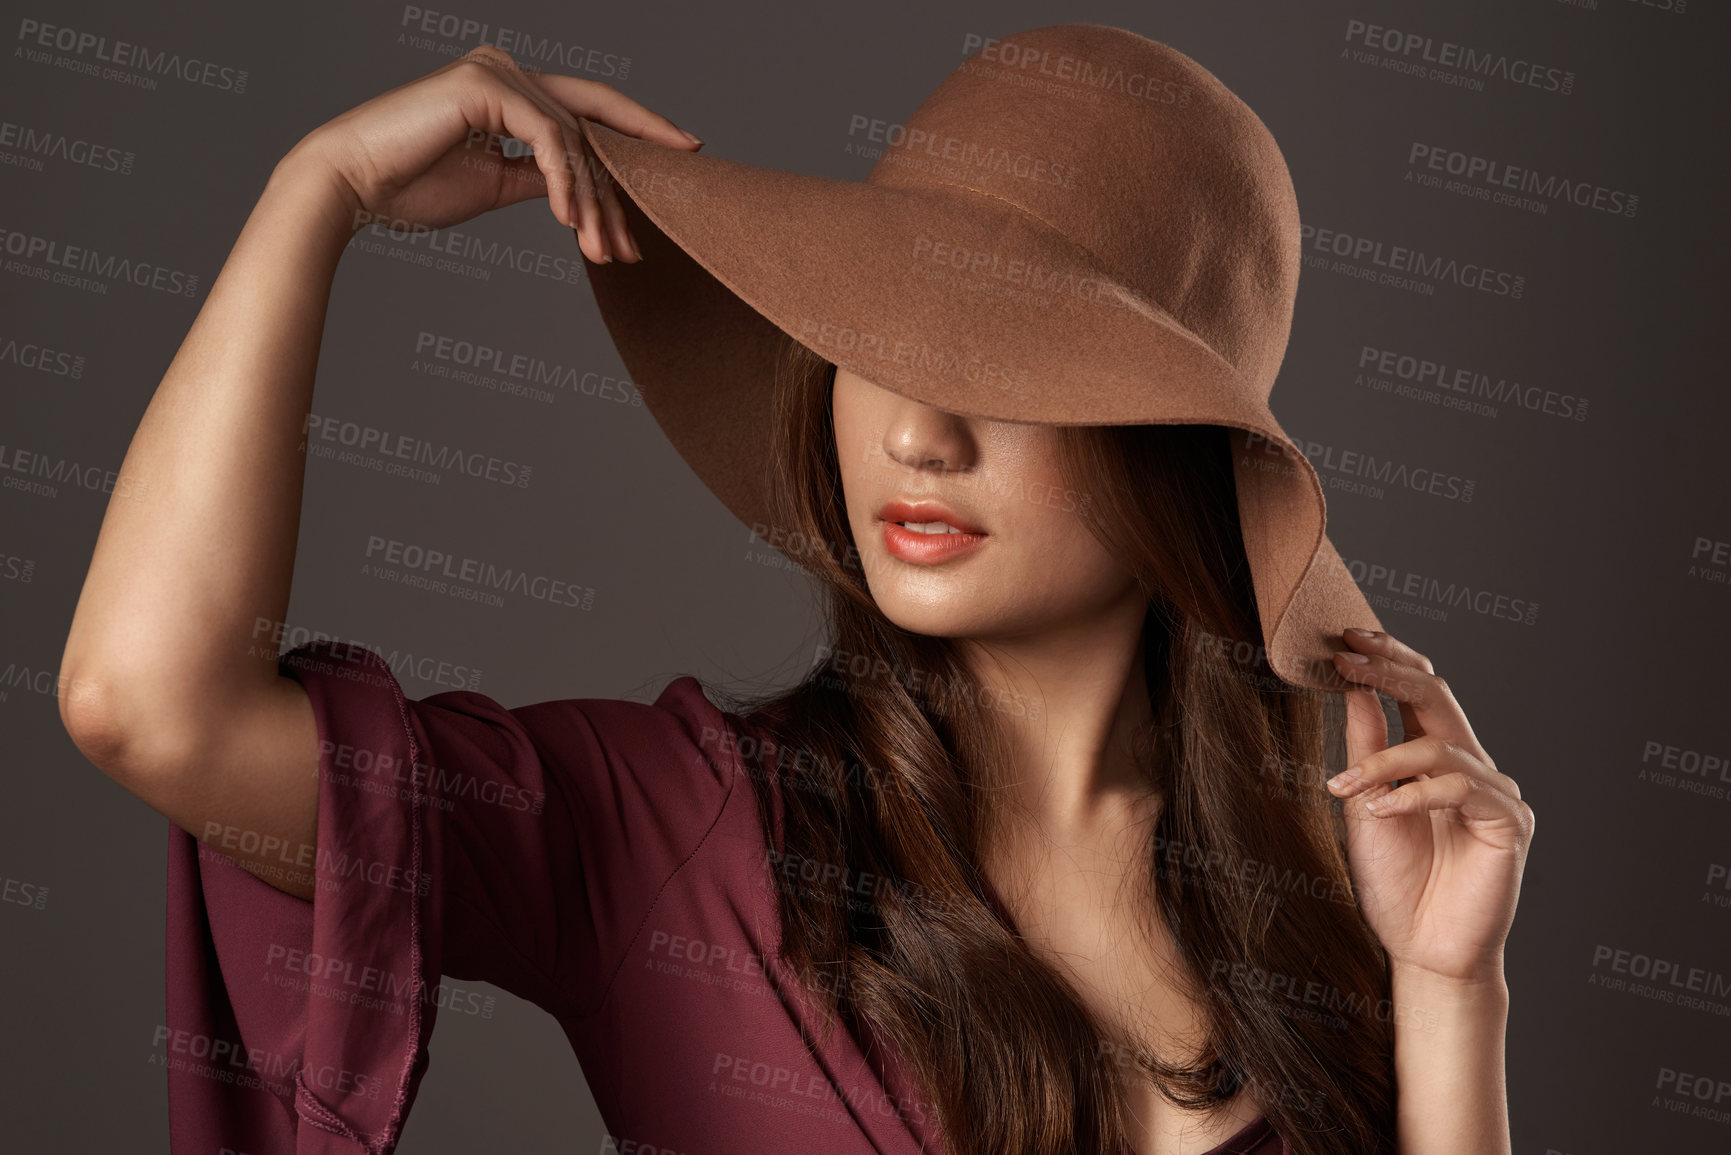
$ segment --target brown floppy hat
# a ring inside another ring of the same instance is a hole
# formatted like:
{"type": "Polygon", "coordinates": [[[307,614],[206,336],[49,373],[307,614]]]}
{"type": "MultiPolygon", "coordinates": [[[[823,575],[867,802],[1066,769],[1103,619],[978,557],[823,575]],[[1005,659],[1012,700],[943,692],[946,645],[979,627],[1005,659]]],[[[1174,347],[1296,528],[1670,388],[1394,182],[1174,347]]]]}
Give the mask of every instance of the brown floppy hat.
{"type": "Polygon", "coordinates": [[[963,416],[1055,424],[1211,424],[1230,427],[1240,524],[1255,587],[1268,665],[1286,682],[1330,690],[1350,688],[1329,659],[1345,626],[1382,627],[1325,533],[1325,497],[1315,470],[1276,422],[1267,401],[1287,345],[1300,266],[1300,218],[1290,174],[1273,137],[1255,114],[1206,69],[1173,48],[1115,27],[1071,23],[983,43],[903,123],[867,130],[883,148],[864,183],[791,173],[652,143],[580,118],[582,133],[615,180],[643,262],[585,263],[600,314],[647,406],[679,453],[732,513],[754,529],[768,524],[768,415],[776,362],[790,339],[883,388],[963,416]]]}

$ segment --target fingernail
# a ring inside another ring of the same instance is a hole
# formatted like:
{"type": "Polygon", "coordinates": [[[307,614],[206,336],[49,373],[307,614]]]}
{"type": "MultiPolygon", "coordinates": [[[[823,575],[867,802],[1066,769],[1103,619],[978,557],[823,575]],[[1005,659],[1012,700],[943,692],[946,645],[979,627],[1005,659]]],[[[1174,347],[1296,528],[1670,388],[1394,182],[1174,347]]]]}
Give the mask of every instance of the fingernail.
{"type": "Polygon", "coordinates": [[[634,235],[627,232],[627,239],[636,260],[642,260],[642,253],[634,235]]]}
{"type": "Polygon", "coordinates": [[[1335,656],[1351,664],[1363,664],[1368,663],[1369,659],[1368,655],[1350,651],[1337,651],[1335,656]]]}
{"type": "Polygon", "coordinates": [[[1337,791],[1348,789],[1359,781],[1361,777],[1361,770],[1355,766],[1344,771],[1328,780],[1328,786],[1337,791]]]}
{"type": "Polygon", "coordinates": [[[1378,632],[1358,627],[1349,627],[1344,631],[1347,633],[1357,635],[1364,638],[1376,637],[1378,632]]]}
{"type": "Polygon", "coordinates": [[[694,145],[701,146],[703,141],[687,130],[680,129],[679,131],[694,145]]]}

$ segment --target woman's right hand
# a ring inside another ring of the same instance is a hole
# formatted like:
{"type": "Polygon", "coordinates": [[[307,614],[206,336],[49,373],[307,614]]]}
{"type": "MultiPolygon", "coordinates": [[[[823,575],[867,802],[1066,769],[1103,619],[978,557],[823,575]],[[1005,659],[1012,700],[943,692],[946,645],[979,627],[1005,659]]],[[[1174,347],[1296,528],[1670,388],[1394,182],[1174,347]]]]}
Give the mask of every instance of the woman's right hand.
{"type": "Polygon", "coordinates": [[[353,231],[376,219],[441,229],[506,205],[545,195],[556,220],[575,229],[581,250],[593,262],[642,259],[629,234],[610,174],[588,148],[575,119],[581,115],[620,132],[693,151],[702,143],[603,82],[552,74],[524,72],[502,48],[484,45],[422,77],[389,90],[337,116],[304,137],[284,160],[325,167],[348,202],[353,231]],[[505,157],[492,135],[507,135],[532,146],[532,155],[505,157]]]}

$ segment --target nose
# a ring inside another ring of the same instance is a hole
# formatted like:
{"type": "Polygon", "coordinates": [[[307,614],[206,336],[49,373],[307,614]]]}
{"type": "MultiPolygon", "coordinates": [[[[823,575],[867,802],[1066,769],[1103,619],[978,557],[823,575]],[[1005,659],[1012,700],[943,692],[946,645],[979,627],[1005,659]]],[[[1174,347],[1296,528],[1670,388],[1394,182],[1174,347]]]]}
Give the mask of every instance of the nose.
{"type": "Polygon", "coordinates": [[[883,450],[889,458],[909,468],[949,472],[969,469],[977,462],[978,446],[966,418],[907,398],[898,398],[883,435],[883,450]]]}

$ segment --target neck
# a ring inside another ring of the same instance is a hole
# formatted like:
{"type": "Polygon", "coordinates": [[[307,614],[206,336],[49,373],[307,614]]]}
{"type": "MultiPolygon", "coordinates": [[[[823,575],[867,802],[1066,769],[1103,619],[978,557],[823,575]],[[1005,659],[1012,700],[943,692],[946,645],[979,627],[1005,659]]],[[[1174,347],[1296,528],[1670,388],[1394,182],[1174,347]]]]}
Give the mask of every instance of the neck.
{"type": "Polygon", "coordinates": [[[1040,825],[1059,831],[1079,831],[1147,796],[1149,790],[1131,755],[1131,738],[1136,728],[1149,717],[1148,689],[1143,670],[1142,626],[1147,604],[1137,592],[1103,613],[1031,635],[1004,639],[963,639],[960,652],[987,692],[982,701],[1001,706],[995,717],[1008,739],[1013,764],[1000,782],[1040,825]]]}

